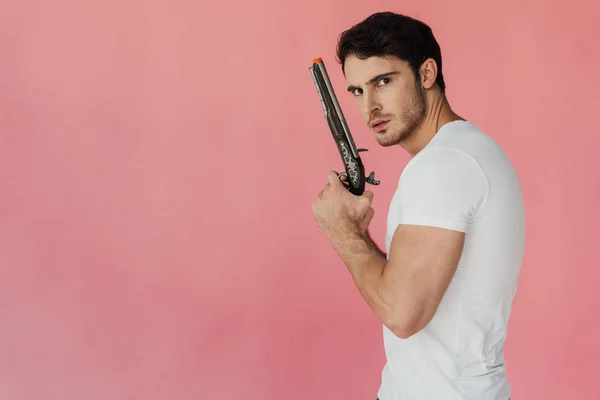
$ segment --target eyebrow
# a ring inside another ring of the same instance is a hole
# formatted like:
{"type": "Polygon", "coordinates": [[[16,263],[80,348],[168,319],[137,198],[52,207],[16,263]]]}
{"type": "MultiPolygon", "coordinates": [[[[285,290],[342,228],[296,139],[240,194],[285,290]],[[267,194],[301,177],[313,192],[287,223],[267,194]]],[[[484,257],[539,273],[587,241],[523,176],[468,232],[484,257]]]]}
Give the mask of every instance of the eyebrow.
{"type": "MultiPolygon", "coordinates": [[[[386,73],[380,74],[372,78],[368,81],[369,86],[370,85],[384,78],[389,76],[398,74],[400,72],[395,71],[391,71],[386,73]]],[[[350,92],[352,92],[357,89],[358,89],[358,87],[351,85],[346,89],[350,92]]]]}

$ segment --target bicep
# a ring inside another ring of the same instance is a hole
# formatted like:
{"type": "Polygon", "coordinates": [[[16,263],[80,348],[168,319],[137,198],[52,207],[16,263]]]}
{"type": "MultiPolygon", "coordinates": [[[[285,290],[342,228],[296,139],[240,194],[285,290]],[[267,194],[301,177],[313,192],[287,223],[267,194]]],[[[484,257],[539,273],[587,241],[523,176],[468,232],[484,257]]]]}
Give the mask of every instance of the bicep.
{"type": "Polygon", "coordinates": [[[399,224],[391,241],[388,261],[384,270],[383,279],[385,286],[384,290],[393,299],[389,301],[395,305],[389,323],[402,333],[399,335],[407,335],[416,330],[420,330],[432,319],[457,268],[463,249],[465,234],[460,231],[430,226],[399,224]]]}
{"type": "Polygon", "coordinates": [[[488,190],[487,179],[477,163],[469,156],[452,150],[436,149],[425,154],[403,174],[391,212],[391,219],[397,223],[389,248],[388,262],[384,270],[384,286],[382,290],[393,310],[390,323],[398,327],[401,332],[419,330],[432,319],[456,270],[460,260],[467,230],[472,216],[485,202],[488,190]]]}

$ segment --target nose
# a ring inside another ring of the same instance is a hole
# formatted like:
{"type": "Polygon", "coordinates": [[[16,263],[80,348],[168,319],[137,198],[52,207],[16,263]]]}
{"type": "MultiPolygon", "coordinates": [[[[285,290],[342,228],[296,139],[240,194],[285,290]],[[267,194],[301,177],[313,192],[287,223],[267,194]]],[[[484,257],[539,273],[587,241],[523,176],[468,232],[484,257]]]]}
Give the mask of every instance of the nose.
{"type": "Polygon", "coordinates": [[[365,91],[364,96],[363,94],[364,101],[364,105],[363,103],[365,115],[366,114],[369,118],[372,113],[381,111],[381,105],[378,98],[376,94],[365,91]]]}

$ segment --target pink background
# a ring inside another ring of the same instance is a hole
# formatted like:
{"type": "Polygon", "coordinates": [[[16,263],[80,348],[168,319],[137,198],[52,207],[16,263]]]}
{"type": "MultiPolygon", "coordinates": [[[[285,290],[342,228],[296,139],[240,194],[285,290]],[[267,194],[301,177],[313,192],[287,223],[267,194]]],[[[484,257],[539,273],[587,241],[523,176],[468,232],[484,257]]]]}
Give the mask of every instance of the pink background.
{"type": "Polygon", "coordinates": [[[361,2],[349,8],[349,1],[291,3],[274,0],[200,3],[180,0],[4,1],[0,5],[0,400],[135,400],[172,399],[267,400],[343,399],[374,400],[384,360],[380,325],[357,292],[347,271],[315,224],[310,205],[325,182],[327,169],[340,169],[340,160],[329,133],[308,68],[314,57],[323,56],[358,146],[370,149],[362,158],[383,184],[375,189],[373,232],[376,242],[383,243],[387,206],[408,155],[398,148],[379,149],[345,90],[343,76],[333,57],[338,33],[375,11],[392,10],[422,18],[433,27],[443,51],[448,94],[454,108],[496,138],[514,162],[523,184],[528,222],[526,259],[510,325],[506,353],[514,400],[599,400],[600,351],[598,234],[600,189],[598,98],[600,64],[598,10],[590,0],[550,4],[541,0],[488,3],[477,1],[361,2]]]}

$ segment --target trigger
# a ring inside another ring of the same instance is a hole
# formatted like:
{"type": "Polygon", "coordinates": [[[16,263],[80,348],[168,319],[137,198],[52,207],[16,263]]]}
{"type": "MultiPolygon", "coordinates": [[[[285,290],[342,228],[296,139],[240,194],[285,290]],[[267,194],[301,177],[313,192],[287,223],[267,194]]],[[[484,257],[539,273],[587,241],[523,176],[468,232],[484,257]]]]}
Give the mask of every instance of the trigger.
{"type": "Polygon", "coordinates": [[[367,149],[357,149],[357,152],[361,153],[359,152],[365,152],[369,150],[367,149]]]}
{"type": "Polygon", "coordinates": [[[338,179],[339,177],[341,181],[344,185],[349,186],[350,183],[349,183],[347,179],[345,180],[341,180],[341,177],[344,176],[347,178],[347,173],[345,172],[343,172],[338,174],[338,179]]]}

